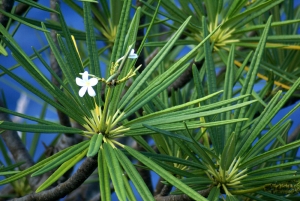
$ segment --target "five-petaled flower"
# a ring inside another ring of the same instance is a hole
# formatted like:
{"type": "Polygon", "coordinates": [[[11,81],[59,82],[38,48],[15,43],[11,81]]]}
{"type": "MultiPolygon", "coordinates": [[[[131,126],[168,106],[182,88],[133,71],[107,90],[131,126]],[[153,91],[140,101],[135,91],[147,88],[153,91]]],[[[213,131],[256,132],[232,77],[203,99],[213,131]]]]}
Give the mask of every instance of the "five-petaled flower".
{"type": "Polygon", "coordinates": [[[92,87],[96,85],[98,83],[98,79],[96,78],[94,78],[88,79],[88,75],[89,76],[87,71],[86,70],[83,74],[82,72],[82,79],[77,77],[76,78],[76,84],[79,86],[81,86],[81,89],[79,91],[79,96],[82,97],[83,97],[86,92],[87,90],[88,92],[88,94],[93,97],[93,96],[97,95],[92,87]]]}

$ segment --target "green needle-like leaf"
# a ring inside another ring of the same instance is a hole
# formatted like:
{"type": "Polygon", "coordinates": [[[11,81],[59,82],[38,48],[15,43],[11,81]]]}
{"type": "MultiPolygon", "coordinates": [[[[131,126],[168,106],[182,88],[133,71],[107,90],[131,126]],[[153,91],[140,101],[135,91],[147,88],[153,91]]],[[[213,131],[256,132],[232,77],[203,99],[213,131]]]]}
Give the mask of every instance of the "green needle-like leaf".
{"type": "Polygon", "coordinates": [[[117,149],[115,149],[116,154],[123,168],[126,172],[131,180],[134,184],[137,190],[140,194],[144,201],[145,200],[154,200],[154,199],[151,193],[140,175],[132,164],[130,160],[125,156],[123,152],[117,149]]]}
{"type": "Polygon", "coordinates": [[[150,168],[158,174],[168,182],[172,185],[174,186],[190,197],[196,200],[202,201],[206,201],[207,200],[198,193],[183,183],[168,172],[152,161],[148,158],[137,151],[128,146],[124,146],[124,149],[127,151],[134,157],[140,161],[145,165],[150,168]]]}
{"type": "Polygon", "coordinates": [[[110,144],[106,143],[103,144],[103,149],[105,160],[106,161],[110,176],[111,177],[114,188],[119,200],[122,201],[126,201],[126,192],[124,188],[124,182],[122,177],[123,173],[121,168],[116,154],[114,150],[116,148],[112,148],[110,144]]]}
{"type": "Polygon", "coordinates": [[[87,150],[84,150],[84,151],[78,154],[72,158],[62,164],[47,180],[40,186],[39,187],[36,191],[36,193],[43,191],[45,189],[55,182],[64,174],[71,168],[77,164],[86,154],[87,150]]]}
{"type": "Polygon", "coordinates": [[[275,149],[268,151],[259,155],[248,160],[244,160],[240,165],[239,168],[250,168],[254,166],[264,162],[274,157],[289,151],[293,149],[298,148],[300,145],[300,140],[293,142],[275,149]]]}
{"type": "Polygon", "coordinates": [[[99,184],[101,195],[101,199],[106,200],[111,200],[110,180],[109,173],[103,150],[103,146],[102,146],[98,153],[98,170],[99,184]]]}
{"type": "Polygon", "coordinates": [[[101,133],[93,135],[90,141],[90,143],[89,148],[87,153],[87,157],[91,157],[95,156],[98,152],[102,143],[103,135],[101,133]]]}
{"type": "Polygon", "coordinates": [[[220,166],[221,166],[223,170],[227,171],[232,162],[235,157],[236,139],[236,134],[233,132],[227,140],[226,144],[225,145],[223,152],[221,156],[220,166]]]}
{"type": "Polygon", "coordinates": [[[48,165],[44,167],[35,172],[32,176],[37,176],[49,171],[63,163],[74,157],[78,154],[84,151],[89,145],[89,141],[84,141],[80,143],[72,146],[72,147],[62,154],[57,157],[47,164],[48,165]]]}

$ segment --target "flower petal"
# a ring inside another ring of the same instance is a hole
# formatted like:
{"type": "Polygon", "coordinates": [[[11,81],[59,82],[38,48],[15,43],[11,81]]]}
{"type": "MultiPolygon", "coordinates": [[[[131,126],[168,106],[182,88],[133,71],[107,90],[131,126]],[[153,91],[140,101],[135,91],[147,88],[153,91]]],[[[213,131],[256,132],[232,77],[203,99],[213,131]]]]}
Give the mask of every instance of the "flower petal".
{"type": "Polygon", "coordinates": [[[92,78],[90,79],[89,80],[90,86],[94,86],[98,83],[98,79],[96,78],[92,78]]]}
{"type": "Polygon", "coordinates": [[[76,77],[76,84],[79,86],[85,86],[85,82],[80,78],[76,77]]]}
{"type": "Polygon", "coordinates": [[[83,72],[82,77],[83,81],[86,81],[84,82],[88,81],[88,71],[84,71],[84,74],[83,72]]]}
{"type": "Polygon", "coordinates": [[[79,96],[82,97],[83,97],[86,92],[86,90],[89,88],[85,86],[83,86],[79,91],[79,96]]]}
{"type": "Polygon", "coordinates": [[[133,59],[139,58],[138,57],[138,55],[134,53],[134,49],[131,49],[130,53],[128,57],[128,58],[133,59]]]}
{"type": "Polygon", "coordinates": [[[96,94],[93,88],[92,87],[88,87],[88,94],[93,97],[96,95],[96,94]]]}

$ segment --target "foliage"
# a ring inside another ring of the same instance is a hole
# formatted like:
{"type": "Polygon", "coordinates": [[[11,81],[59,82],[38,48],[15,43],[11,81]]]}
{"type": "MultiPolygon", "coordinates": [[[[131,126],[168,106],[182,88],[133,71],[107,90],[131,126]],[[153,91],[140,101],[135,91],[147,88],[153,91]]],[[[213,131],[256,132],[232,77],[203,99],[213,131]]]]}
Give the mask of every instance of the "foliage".
{"type": "MultiPolygon", "coordinates": [[[[1,185],[15,182],[20,178],[27,185],[26,176],[36,177],[53,170],[49,177],[34,191],[38,194],[57,182],[65,173],[85,158],[97,159],[98,179],[102,200],[111,200],[111,181],[119,200],[135,200],[129,181],[133,184],[143,200],[154,200],[153,194],[136,168],[155,171],[163,179],[163,185],[176,187],[172,195],[184,194],[195,200],[245,200],[249,198],[257,200],[281,200],[296,199],[300,189],[299,177],[295,168],[299,163],[296,154],[300,141],[287,142],[291,121],[287,119],[300,105],[295,105],[280,121],[273,125],[271,121],[281,108],[285,106],[299,88],[299,34],[297,36],[299,9],[293,9],[293,1],[274,0],[254,1],[243,0],[239,1],[180,0],[176,3],[169,1],[140,1],[141,7],[135,7],[134,16],[130,15],[132,4],[131,0],[117,1],[86,1],[79,2],[64,0],[68,5],[83,17],[85,28],[84,32],[68,28],[58,4],[54,10],[33,2],[25,2],[32,7],[58,14],[59,22],[47,21],[41,22],[0,10],[11,19],[43,32],[63,74],[62,78],[49,66],[38,51],[34,49],[35,55],[59,84],[59,87],[45,75],[14,39],[10,30],[0,26],[3,56],[10,50],[18,65],[13,67],[0,66],[2,76],[9,76],[43,101],[66,115],[81,126],[76,128],[20,113],[1,107],[0,111],[28,120],[32,123],[14,123],[7,120],[0,121],[0,129],[34,133],[36,142],[40,133],[82,135],[83,140],[49,157],[40,159],[35,165],[21,171],[12,171],[21,164],[11,164],[8,153],[4,153],[9,166],[0,169],[0,175],[12,175],[0,181],[1,185]],[[35,86],[12,71],[19,66],[26,70],[39,86],[35,86]],[[140,152],[119,139],[131,137],[145,150],[140,152]],[[260,80],[265,80],[264,85],[258,92],[253,89],[260,80]],[[57,46],[48,29],[56,30],[57,46]],[[186,47],[191,48],[182,56],[177,55],[186,47]],[[150,145],[145,135],[153,139],[155,147],[150,145]],[[101,75],[101,68],[106,68],[106,75],[101,75]],[[282,12],[286,13],[286,19],[281,21],[282,12]],[[99,47],[96,41],[102,41],[104,45],[99,47]],[[135,164],[133,158],[137,159],[141,164],[135,164]],[[50,93],[45,95],[40,87],[50,93]],[[161,27],[167,31],[161,32],[161,27]]],[[[4,144],[0,142],[1,150],[5,152],[4,144]]]]}

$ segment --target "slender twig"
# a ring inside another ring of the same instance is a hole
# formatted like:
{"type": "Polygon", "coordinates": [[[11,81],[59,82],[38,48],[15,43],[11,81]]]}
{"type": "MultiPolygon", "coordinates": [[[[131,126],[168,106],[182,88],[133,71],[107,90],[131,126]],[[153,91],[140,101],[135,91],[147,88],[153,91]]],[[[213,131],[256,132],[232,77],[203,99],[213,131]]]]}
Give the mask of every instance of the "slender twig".
{"type": "Polygon", "coordinates": [[[65,182],[60,184],[54,188],[38,193],[36,193],[30,194],[20,198],[13,199],[13,201],[51,201],[56,200],[65,196],[71,192],[79,187],[93,172],[97,167],[97,156],[93,158],[86,158],[85,160],[75,173],[66,181],[65,182]]]}

